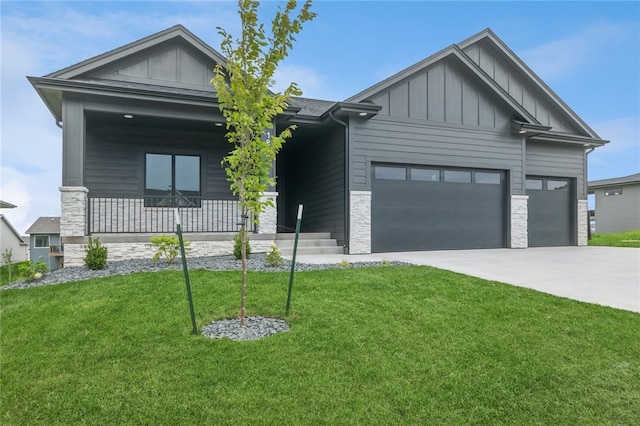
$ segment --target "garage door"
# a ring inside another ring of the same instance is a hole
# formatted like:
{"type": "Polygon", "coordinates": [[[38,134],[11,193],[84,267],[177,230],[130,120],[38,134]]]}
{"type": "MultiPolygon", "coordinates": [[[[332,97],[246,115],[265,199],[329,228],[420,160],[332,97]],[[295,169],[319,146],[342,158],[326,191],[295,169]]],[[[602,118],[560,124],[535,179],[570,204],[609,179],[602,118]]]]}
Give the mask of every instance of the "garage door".
{"type": "Polygon", "coordinates": [[[463,169],[401,165],[374,164],[372,184],[372,252],[488,248],[502,248],[506,246],[506,231],[505,208],[506,180],[504,171],[463,169]]]}
{"type": "Polygon", "coordinates": [[[529,197],[528,204],[528,237],[529,247],[569,246],[574,244],[574,228],[572,200],[574,197],[573,180],[568,178],[537,177],[528,176],[526,182],[526,192],[529,197]]]}

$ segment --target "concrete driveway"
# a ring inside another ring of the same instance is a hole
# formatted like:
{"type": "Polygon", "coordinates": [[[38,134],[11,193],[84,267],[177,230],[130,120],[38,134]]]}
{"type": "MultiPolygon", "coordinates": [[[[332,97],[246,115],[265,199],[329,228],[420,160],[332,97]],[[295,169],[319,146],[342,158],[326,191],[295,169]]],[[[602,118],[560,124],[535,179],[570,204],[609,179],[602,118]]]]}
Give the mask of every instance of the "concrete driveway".
{"type": "Polygon", "coordinates": [[[636,312],[640,312],[640,249],[632,248],[592,247],[551,247],[545,248],[473,250],[410,252],[379,253],[367,255],[333,255],[297,256],[297,262],[306,263],[337,263],[344,259],[351,262],[388,260],[406,262],[418,265],[427,265],[465,274],[533,289],[547,293],[572,299],[636,312]]]}

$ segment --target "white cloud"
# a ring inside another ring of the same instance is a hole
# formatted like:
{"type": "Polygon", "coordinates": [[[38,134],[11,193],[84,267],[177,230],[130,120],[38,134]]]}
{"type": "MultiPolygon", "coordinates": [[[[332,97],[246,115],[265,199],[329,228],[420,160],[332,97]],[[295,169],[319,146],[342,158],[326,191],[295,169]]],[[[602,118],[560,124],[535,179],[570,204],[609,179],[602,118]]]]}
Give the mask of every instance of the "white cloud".
{"type": "Polygon", "coordinates": [[[285,90],[291,82],[295,82],[303,92],[303,96],[312,98],[325,99],[327,95],[324,91],[325,78],[315,70],[308,67],[292,64],[282,64],[276,69],[274,77],[275,83],[273,90],[281,92],[285,90]]]}
{"type": "Polygon", "coordinates": [[[625,25],[619,25],[600,23],[585,28],[563,39],[557,40],[522,51],[519,54],[523,61],[537,74],[544,80],[550,80],[570,76],[577,70],[601,59],[612,44],[634,35],[625,25]]]}
{"type": "Polygon", "coordinates": [[[594,124],[592,127],[603,139],[611,141],[606,145],[598,148],[589,155],[589,180],[593,180],[618,177],[624,176],[640,172],[640,117],[624,117],[594,124]]]}

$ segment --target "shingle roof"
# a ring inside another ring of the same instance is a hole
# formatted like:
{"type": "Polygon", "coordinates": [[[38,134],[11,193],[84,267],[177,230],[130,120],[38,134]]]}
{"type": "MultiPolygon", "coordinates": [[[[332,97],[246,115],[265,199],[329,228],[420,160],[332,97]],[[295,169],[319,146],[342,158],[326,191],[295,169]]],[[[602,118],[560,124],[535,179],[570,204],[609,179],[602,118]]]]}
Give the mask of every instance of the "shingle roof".
{"type": "Polygon", "coordinates": [[[60,234],[60,217],[40,217],[27,229],[26,234],[60,234]]]}
{"type": "Polygon", "coordinates": [[[640,173],[636,173],[628,176],[606,179],[592,181],[588,182],[588,188],[594,188],[608,186],[625,184],[640,183],[640,173]]]}
{"type": "Polygon", "coordinates": [[[337,103],[335,101],[331,101],[314,99],[308,98],[296,97],[291,99],[291,106],[301,108],[301,109],[296,115],[303,116],[320,117],[335,105],[337,103]]]}

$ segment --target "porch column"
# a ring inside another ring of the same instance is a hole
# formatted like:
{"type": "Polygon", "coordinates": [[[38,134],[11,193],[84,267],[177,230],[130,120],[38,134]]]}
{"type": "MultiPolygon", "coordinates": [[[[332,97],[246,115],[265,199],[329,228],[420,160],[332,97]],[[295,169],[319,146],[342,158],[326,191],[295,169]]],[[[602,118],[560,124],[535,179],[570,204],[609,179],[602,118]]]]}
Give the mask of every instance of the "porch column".
{"type": "Polygon", "coordinates": [[[511,195],[511,237],[510,248],[528,248],[528,196],[524,195],[511,195]]]}
{"type": "Polygon", "coordinates": [[[81,186],[64,186],[59,188],[61,195],[61,208],[60,231],[62,238],[69,237],[82,237],[86,236],[87,226],[87,200],[88,188],[81,186]]]}
{"type": "Polygon", "coordinates": [[[588,200],[577,200],[577,246],[584,246],[588,245],[588,227],[590,226],[588,218],[588,200]]]}
{"type": "Polygon", "coordinates": [[[371,191],[350,191],[350,223],[349,250],[349,254],[366,254],[371,253],[371,191]]]}
{"type": "Polygon", "coordinates": [[[278,192],[265,192],[262,197],[260,201],[266,201],[270,199],[273,205],[272,207],[267,207],[266,209],[259,217],[260,222],[258,228],[258,234],[273,234],[277,233],[277,200],[278,192]]]}

